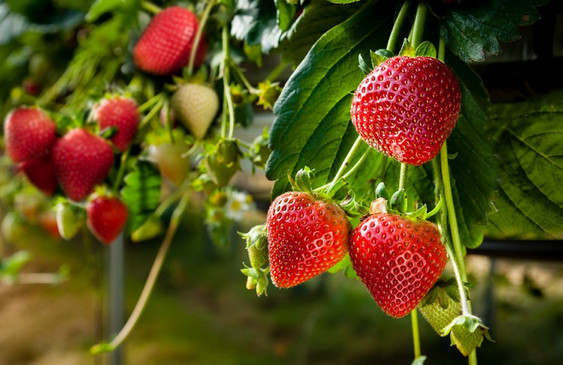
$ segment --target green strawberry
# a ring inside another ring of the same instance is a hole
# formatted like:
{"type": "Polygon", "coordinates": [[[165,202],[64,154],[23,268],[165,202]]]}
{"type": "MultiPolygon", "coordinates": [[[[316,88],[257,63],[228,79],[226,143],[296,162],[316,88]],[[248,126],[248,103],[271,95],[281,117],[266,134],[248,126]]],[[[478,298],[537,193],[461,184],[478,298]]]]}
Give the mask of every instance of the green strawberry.
{"type": "Polygon", "coordinates": [[[219,99],[214,89],[206,85],[189,83],[179,86],[177,90],[172,97],[171,105],[175,115],[180,121],[190,132],[196,139],[201,139],[205,136],[217,113],[219,108],[219,99]]]}
{"type": "Polygon", "coordinates": [[[235,173],[240,169],[239,156],[239,150],[235,140],[221,140],[214,150],[209,152],[205,160],[205,164],[208,174],[217,187],[223,187],[227,185],[235,173]]]}
{"type": "Polygon", "coordinates": [[[84,209],[78,207],[67,202],[64,201],[57,204],[56,209],[56,220],[59,232],[61,237],[66,240],[69,240],[73,238],[84,224],[86,219],[86,215],[84,209]]]}
{"type": "MultiPolygon", "coordinates": [[[[451,283],[444,281],[439,281],[428,294],[424,301],[419,305],[419,309],[423,316],[437,333],[443,337],[447,335],[447,327],[457,318],[462,314],[462,307],[458,298],[453,298],[448,293],[456,290],[455,285],[452,289],[451,283]]],[[[472,333],[465,325],[454,325],[449,333],[452,346],[455,345],[464,356],[468,356],[476,347],[480,347],[483,340],[483,334],[480,328],[475,329],[472,333]]]]}

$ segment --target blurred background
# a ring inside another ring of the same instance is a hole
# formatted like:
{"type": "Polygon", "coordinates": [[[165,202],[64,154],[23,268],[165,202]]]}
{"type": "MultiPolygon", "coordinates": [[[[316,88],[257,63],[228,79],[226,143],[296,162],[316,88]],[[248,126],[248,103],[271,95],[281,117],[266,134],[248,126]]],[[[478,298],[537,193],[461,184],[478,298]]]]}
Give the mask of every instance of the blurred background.
{"type": "MultiPolygon", "coordinates": [[[[17,212],[3,208],[0,254],[3,258],[0,274],[0,364],[18,365],[131,364],[409,364],[413,360],[410,318],[392,319],[382,312],[359,281],[347,279],[342,273],[323,275],[295,288],[282,290],[269,286],[268,295],[257,298],[255,292],[244,289],[246,279],[240,272],[243,262],[247,260],[244,243],[237,233],[264,222],[269,200],[269,184],[261,173],[251,175],[248,167],[247,173],[236,175],[236,185],[253,195],[254,208],[228,227],[228,239],[220,246],[214,244],[204,224],[202,200],[195,194],[173,243],[154,293],[144,313],[117,360],[110,355],[93,357],[87,353],[91,346],[107,338],[109,306],[108,248],[97,244],[87,236],[79,236],[71,241],[60,240],[53,228],[53,217],[44,207],[42,197],[32,191],[21,195],[17,212]]],[[[471,282],[474,311],[489,327],[494,343],[485,341],[478,353],[480,364],[563,364],[563,241],[523,240],[497,241],[489,237],[479,249],[468,252],[467,267],[471,282]]],[[[542,9],[542,21],[522,31],[523,39],[506,45],[502,54],[473,67],[484,79],[493,102],[516,101],[557,89],[563,85],[563,15],[560,2],[555,1],[542,9]]],[[[32,91],[27,75],[30,67],[41,67],[41,60],[32,58],[25,47],[18,48],[4,42],[0,31],[0,54],[2,58],[0,96],[4,101],[32,91]]],[[[124,315],[131,313],[159,247],[159,239],[138,243],[126,242],[124,257],[124,315]]],[[[425,364],[464,364],[464,360],[447,338],[441,338],[421,319],[422,354],[430,355],[425,364]]],[[[242,132],[246,141],[257,135],[274,120],[272,114],[257,114],[255,124],[242,132]]],[[[48,34],[41,36],[47,53],[52,39],[48,34]]],[[[6,29],[6,18],[0,6],[0,29],[6,29]]],[[[10,179],[12,171],[3,165],[1,178],[10,179]]],[[[274,66],[278,60],[274,57],[270,61],[274,66]]],[[[21,1],[20,6],[33,2],[21,1]]]]}

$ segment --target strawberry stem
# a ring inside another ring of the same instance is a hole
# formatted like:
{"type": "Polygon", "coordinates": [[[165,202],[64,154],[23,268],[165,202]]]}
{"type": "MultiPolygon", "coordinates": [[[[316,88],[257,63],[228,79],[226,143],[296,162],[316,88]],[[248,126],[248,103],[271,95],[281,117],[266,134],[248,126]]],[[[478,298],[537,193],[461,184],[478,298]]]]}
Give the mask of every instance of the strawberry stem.
{"type": "Polygon", "coordinates": [[[259,94],[261,91],[250,84],[250,83],[244,74],[240,69],[240,68],[233,64],[233,68],[240,80],[251,94],[259,94]]]}
{"type": "Polygon", "coordinates": [[[196,56],[205,26],[209,16],[211,10],[215,4],[216,0],[210,0],[207,4],[201,16],[197,32],[196,32],[190,55],[188,66],[188,75],[192,76],[196,56]]]}
{"type": "Polygon", "coordinates": [[[123,179],[124,174],[127,166],[127,161],[129,157],[130,153],[130,148],[128,148],[123,154],[121,157],[121,163],[115,179],[114,182],[112,190],[113,194],[117,194],[120,184],[123,179]]]}
{"type": "Polygon", "coordinates": [[[324,190],[325,188],[334,186],[336,183],[342,176],[345,170],[355,156],[362,142],[362,137],[358,136],[353,145],[346,156],[335,176],[330,184],[323,185],[319,190],[324,190]]]}
{"type": "Polygon", "coordinates": [[[423,38],[425,21],[426,19],[427,9],[425,1],[420,1],[418,4],[414,22],[413,26],[413,30],[411,44],[415,49],[421,42],[423,38]]]}
{"type": "Polygon", "coordinates": [[[401,163],[400,172],[399,182],[399,186],[398,190],[405,190],[407,179],[407,173],[408,165],[405,163],[401,163]]]}
{"type": "MultiPolygon", "coordinates": [[[[222,32],[223,60],[222,65],[223,76],[224,98],[228,111],[229,130],[228,135],[228,139],[232,139],[234,134],[235,121],[234,118],[235,116],[229,79],[230,79],[230,68],[229,64],[230,58],[229,31],[226,25],[222,32]]],[[[222,135],[225,136],[226,128],[225,122],[223,124],[223,131],[222,135]]],[[[227,111],[223,110],[223,121],[226,122],[226,112],[227,111]]]]}
{"type": "Polygon", "coordinates": [[[143,1],[141,5],[143,9],[151,13],[156,14],[157,14],[162,11],[162,9],[156,5],[152,3],[147,1],[143,1]]]}
{"type": "Polygon", "coordinates": [[[413,0],[406,0],[403,4],[396,18],[392,29],[389,38],[386,49],[393,53],[396,47],[400,33],[401,27],[408,12],[410,6],[413,0]]]}
{"type": "Polygon", "coordinates": [[[190,196],[190,191],[185,191],[178,205],[175,209],[172,215],[171,221],[161,246],[158,252],[144,287],[138,300],[129,318],[119,333],[108,343],[101,343],[91,347],[90,352],[96,354],[103,352],[111,352],[121,345],[131,332],[138,321],[150,297],[161,270],[162,266],[170,247],[173,238],[180,223],[181,218],[187,206],[190,196]]]}
{"type": "Polygon", "coordinates": [[[418,315],[416,307],[415,309],[411,311],[411,322],[413,338],[414,356],[415,360],[421,356],[421,349],[419,332],[418,319],[418,315]]]}

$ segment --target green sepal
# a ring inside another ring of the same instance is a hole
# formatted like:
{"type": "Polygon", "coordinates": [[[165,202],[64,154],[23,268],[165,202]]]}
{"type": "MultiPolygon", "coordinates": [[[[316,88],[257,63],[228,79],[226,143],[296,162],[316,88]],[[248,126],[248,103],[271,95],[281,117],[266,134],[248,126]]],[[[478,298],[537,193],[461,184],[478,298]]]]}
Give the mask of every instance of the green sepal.
{"type": "Polygon", "coordinates": [[[415,211],[411,212],[407,212],[406,215],[412,218],[424,220],[426,220],[427,216],[427,207],[425,203],[424,205],[423,205],[415,211]]]}
{"type": "Polygon", "coordinates": [[[415,358],[411,364],[412,365],[423,365],[425,361],[428,358],[425,356],[420,356],[416,358],[415,358]]]}
{"type": "Polygon", "coordinates": [[[405,56],[414,57],[416,56],[416,51],[409,41],[407,40],[409,39],[405,39],[399,52],[400,57],[401,56],[405,56]]]}
{"type": "Polygon", "coordinates": [[[247,276],[246,287],[249,290],[256,290],[257,297],[263,294],[267,295],[267,288],[269,281],[267,276],[269,272],[269,267],[263,268],[257,268],[249,267],[243,264],[245,267],[241,271],[243,275],[247,276]]]}
{"type": "Polygon", "coordinates": [[[378,198],[384,198],[385,200],[389,200],[389,198],[387,190],[384,182],[380,182],[377,186],[375,190],[375,197],[378,198]]]}
{"type": "Polygon", "coordinates": [[[118,128],[114,126],[110,126],[110,127],[105,128],[98,133],[99,136],[105,139],[109,139],[116,135],[118,131],[118,128]]]}
{"type": "Polygon", "coordinates": [[[428,41],[425,41],[420,44],[417,47],[415,51],[415,56],[424,56],[429,57],[436,58],[437,52],[435,47],[432,43],[428,41]]]}
{"type": "Polygon", "coordinates": [[[405,190],[400,190],[396,192],[395,192],[391,198],[389,202],[390,209],[393,210],[397,211],[400,213],[405,213],[407,210],[407,198],[405,190]]]}
{"type": "Polygon", "coordinates": [[[375,51],[370,51],[370,56],[371,60],[372,68],[376,68],[377,67],[388,59],[394,57],[394,56],[389,50],[385,49],[379,49],[375,51]]]}
{"type": "Polygon", "coordinates": [[[361,54],[359,54],[358,57],[358,65],[359,67],[365,75],[367,75],[373,70],[368,65],[361,54]]]}
{"type": "Polygon", "coordinates": [[[307,192],[308,193],[313,194],[312,187],[312,182],[315,177],[315,172],[307,166],[299,170],[296,174],[294,180],[290,174],[290,171],[288,171],[288,180],[295,191],[307,192]]]}

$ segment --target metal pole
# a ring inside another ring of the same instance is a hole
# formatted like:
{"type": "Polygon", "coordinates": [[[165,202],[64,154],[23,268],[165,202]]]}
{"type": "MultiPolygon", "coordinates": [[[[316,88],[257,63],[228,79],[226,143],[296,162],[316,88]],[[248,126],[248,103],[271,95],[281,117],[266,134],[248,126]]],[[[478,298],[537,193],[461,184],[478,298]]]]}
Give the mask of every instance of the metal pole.
{"type": "MultiPolygon", "coordinates": [[[[112,243],[109,248],[109,254],[107,270],[107,279],[106,283],[108,303],[108,338],[112,337],[120,331],[124,323],[124,237],[122,232],[112,243]]],[[[122,365],[124,362],[123,350],[121,346],[109,354],[109,365],[122,365]]]]}

